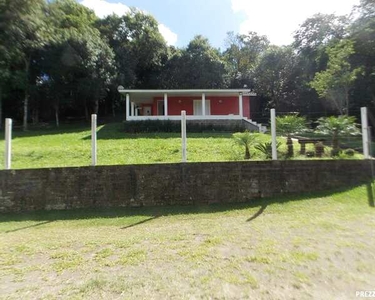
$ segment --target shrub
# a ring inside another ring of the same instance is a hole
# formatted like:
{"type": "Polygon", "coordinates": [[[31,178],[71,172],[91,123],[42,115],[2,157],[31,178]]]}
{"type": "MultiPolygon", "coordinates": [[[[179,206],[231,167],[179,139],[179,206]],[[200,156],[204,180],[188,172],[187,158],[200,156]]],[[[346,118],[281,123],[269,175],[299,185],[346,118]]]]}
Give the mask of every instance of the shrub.
{"type": "Polygon", "coordinates": [[[344,149],[344,154],[347,156],[353,157],[355,155],[356,151],[353,149],[346,149],[345,151],[344,149]]]}
{"type": "MultiPolygon", "coordinates": [[[[181,132],[181,121],[161,120],[145,120],[143,121],[132,121],[124,122],[124,128],[125,132],[130,133],[140,133],[163,132],[174,132],[178,133],[181,132]]],[[[226,131],[239,131],[243,130],[242,126],[238,125],[229,128],[226,126],[207,124],[201,124],[189,123],[187,126],[187,132],[193,133],[206,132],[212,132],[219,131],[217,132],[226,131]]]]}
{"type": "Polygon", "coordinates": [[[315,152],[313,151],[306,151],[306,155],[305,153],[306,157],[314,157],[315,156],[315,152]]]}
{"type": "Polygon", "coordinates": [[[233,134],[232,137],[237,144],[245,147],[245,152],[244,159],[250,159],[250,147],[254,141],[255,140],[255,136],[250,133],[249,131],[244,131],[246,132],[238,132],[233,134]]]}
{"type": "Polygon", "coordinates": [[[277,132],[287,137],[287,149],[288,147],[287,155],[288,157],[292,157],[294,152],[293,147],[292,136],[290,135],[307,131],[307,122],[306,118],[302,117],[300,117],[297,115],[285,115],[287,116],[282,116],[276,117],[276,128],[277,132]]]}
{"type": "Polygon", "coordinates": [[[336,156],[340,154],[339,141],[339,137],[343,135],[355,135],[360,134],[355,122],[355,117],[349,116],[344,116],[343,115],[336,117],[333,116],[329,117],[323,117],[318,119],[319,124],[317,128],[317,132],[323,134],[331,136],[332,140],[332,148],[331,155],[336,156]]]}
{"type": "MultiPolygon", "coordinates": [[[[272,159],[272,143],[270,142],[267,142],[263,143],[256,144],[254,148],[259,151],[263,154],[264,154],[266,159],[272,159]]],[[[280,142],[277,142],[276,146],[277,150],[281,144],[280,142]]]]}

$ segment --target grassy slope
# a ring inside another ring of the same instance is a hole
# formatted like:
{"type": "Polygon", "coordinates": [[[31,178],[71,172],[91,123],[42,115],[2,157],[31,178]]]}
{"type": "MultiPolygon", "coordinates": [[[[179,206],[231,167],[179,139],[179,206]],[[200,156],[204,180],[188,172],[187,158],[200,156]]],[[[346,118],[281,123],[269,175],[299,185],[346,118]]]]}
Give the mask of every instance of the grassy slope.
{"type": "MultiPolygon", "coordinates": [[[[75,166],[87,166],[91,164],[91,151],[90,128],[86,126],[64,126],[60,129],[50,128],[25,132],[15,130],[13,134],[13,141],[12,168],[29,168],[75,166]]],[[[164,162],[179,162],[181,158],[181,145],[180,134],[174,133],[139,134],[126,134],[121,130],[123,125],[119,123],[100,126],[98,130],[98,165],[153,163],[164,162]]],[[[188,134],[188,162],[242,160],[245,151],[233,143],[230,133],[208,133],[198,134],[188,134]]],[[[257,142],[265,142],[270,141],[270,135],[257,134],[257,142]]],[[[0,147],[0,157],[4,157],[4,145],[3,136],[1,136],[0,147]]],[[[253,159],[263,159],[262,154],[256,153],[253,148],[253,159]]],[[[279,150],[286,152],[285,142],[279,150]]],[[[3,159],[0,159],[0,168],[3,168],[3,159]]],[[[295,151],[297,153],[300,146],[296,144],[295,151]]],[[[308,145],[308,149],[312,149],[312,145],[308,145]]],[[[303,157],[296,157],[303,160],[303,157]]],[[[280,140],[286,141],[281,137],[280,140]]]]}
{"type": "Polygon", "coordinates": [[[9,299],[34,298],[97,299],[121,298],[129,299],[170,298],[187,299],[192,298],[314,299],[353,299],[356,290],[371,290],[375,281],[375,263],[373,229],[375,225],[374,208],[369,206],[369,189],[362,186],[344,192],[340,192],[270,199],[249,204],[218,206],[103,210],[30,213],[26,214],[0,216],[0,294],[9,299]]]}

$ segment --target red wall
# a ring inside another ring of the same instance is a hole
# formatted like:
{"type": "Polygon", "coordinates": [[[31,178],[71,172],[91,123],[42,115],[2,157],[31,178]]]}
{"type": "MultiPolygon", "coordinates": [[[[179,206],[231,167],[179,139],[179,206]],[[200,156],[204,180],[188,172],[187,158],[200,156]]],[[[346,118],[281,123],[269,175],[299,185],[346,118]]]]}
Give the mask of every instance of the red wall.
{"type": "MultiPolygon", "coordinates": [[[[214,96],[216,97],[207,97],[206,100],[210,100],[211,104],[211,115],[230,115],[228,114],[238,115],[239,111],[238,102],[238,96],[234,96],[226,97],[214,96]]],[[[193,115],[193,100],[199,100],[199,97],[168,97],[168,115],[180,115],[182,110],[185,110],[187,115],[193,115]],[[178,103],[180,99],[181,103],[178,103]]],[[[249,96],[243,96],[243,111],[244,117],[250,118],[250,101],[249,96]]],[[[162,96],[154,99],[152,106],[152,115],[157,115],[157,100],[163,100],[162,96]]]]}

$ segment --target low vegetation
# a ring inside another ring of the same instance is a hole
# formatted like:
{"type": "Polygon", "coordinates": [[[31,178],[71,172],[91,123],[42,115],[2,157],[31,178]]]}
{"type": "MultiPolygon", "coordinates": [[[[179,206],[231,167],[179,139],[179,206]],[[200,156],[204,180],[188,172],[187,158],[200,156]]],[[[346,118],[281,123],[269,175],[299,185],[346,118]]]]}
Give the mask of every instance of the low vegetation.
{"type": "MultiPolygon", "coordinates": [[[[58,129],[53,126],[29,130],[25,132],[16,128],[13,133],[12,150],[12,168],[18,169],[25,168],[33,168],[79,166],[87,166],[91,164],[91,132],[88,125],[65,125],[58,129]]],[[[98,165],[134,164],[159,163],[181,162],[181,138],[180,133],[165,133],[161,132],[151,133],[124,133],[123,123],[112,123],[99,126],[98,131],[98,165]]],[[[189,162],[226,161],[243,160],[245,151],[243,145],[238,143],[229,132],[212,132],[188,133],[187,149],[189,162]]],[[[247,147],[252,160],[270,159],[270,135],[257,133],[237,133],[236,137],[245,135],[252,141],[247,147]],[[259,149],[259,144],[265,146],[259,149]]],[[[280,159],[286,159],[287,147],[284,137],[278,137],[279,144],[278,149],[280,159]]],[[[307,159],[307,157],[299,154],[299,145],[295,140],[293,159],[307,159]]],[[[357,151],[347,155],[343,152],[340,158],[361,158],[357,151]]],[[[4,157],[4,137],[2,133],[0,143],[0,157],[4,157]]],[[[330,147],[326,145],[324,151],[323,158],[330,158],[330,147]]],[[[307,150],[315,153],[314,144],[309,144],[307,150]]],[[[0,168],[3,168],[4,161],[0,159],[0,168]]]]}
{"type": "Polygon", "coordinates": [[[56,211],[0,215],[0,296],[5,299],[129,299],[166,298],[189,299],[193,298],[248,299],[321,299],[354,298],[356,290],[371,290],[375,281],[375,264],[373,230],[375,223],[372,190],[370,184],[345,191],[269,199],[264,199],[246,204],[191,207],[179,207],[56,211]]]}

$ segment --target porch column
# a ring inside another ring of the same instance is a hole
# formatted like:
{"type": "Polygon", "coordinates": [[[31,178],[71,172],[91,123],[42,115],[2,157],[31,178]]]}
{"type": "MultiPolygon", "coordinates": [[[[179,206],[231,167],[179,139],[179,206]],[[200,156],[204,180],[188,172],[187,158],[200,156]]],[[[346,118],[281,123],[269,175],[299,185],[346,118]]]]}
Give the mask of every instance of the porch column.
{"type": "Polygon", "coordinates": [[[129,94],[126,94],[126,118],[128,121],[130,114],[130,99],[129,94]]]}
{"type": "Polygon", "coordinates": [[[239,114],[242,118],[243,116],[243,97],[242,93],[239,93],[239,114]]]}
{"type": "Polygon", "coordinates": [[[164,116],[168,116],[168,100],[167,93],[164,93],[164,116]]]}
{"type": "Polygon", "coordinates": [[[205,93],[203,93],[202,96],[202,115],[205,116],[206,115],[205,106],[205,93]]]}
{"type": "Polygon", "coordinates": [[[133,117],[135,114],[135,106],[134,102],[131,102],[131,116],[133,117]]]}
{"type": "Polygon", "coordinates": [[[136,106],[135,109],[135,116],[138,116],[138,106],[136,106]]]}

